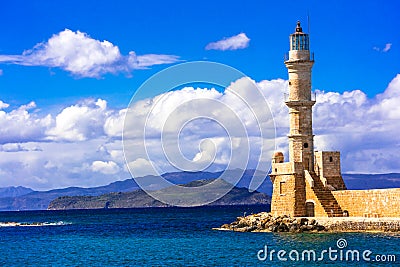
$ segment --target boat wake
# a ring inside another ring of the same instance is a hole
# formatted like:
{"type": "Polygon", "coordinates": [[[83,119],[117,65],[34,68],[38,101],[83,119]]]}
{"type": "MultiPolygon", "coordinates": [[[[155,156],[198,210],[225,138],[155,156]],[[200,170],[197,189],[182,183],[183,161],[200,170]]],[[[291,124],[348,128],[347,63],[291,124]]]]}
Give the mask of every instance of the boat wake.
{"type": "Polygon", "coordinates": [[[60,226],[73,224],[69,222],[59,221],[57,222],[0,222],[0,227],[29,227],[48,226],[60,226]]]}

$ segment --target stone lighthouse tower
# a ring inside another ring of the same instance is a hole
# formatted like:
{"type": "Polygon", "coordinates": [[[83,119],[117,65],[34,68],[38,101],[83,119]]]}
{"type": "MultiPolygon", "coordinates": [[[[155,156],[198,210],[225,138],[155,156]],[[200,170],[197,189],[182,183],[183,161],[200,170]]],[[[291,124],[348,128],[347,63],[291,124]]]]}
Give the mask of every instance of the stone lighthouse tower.
{"type": "Polygon", "coordinates": [[[315,103],[315,96],[313,99],[311,92],[311,69],[314,63],[313,57],[310,57],[309,42],[309,35],[303,32],[299,20],[294,33],[290,35],[290,49],[288,57],[285,63],[288,70],[289,78],[289,93],[285,98],[285,102],[289,109],[290,123],[289,144],[289,158],[291,162],[302,162],[306,170],[312,171],[314,168],[314,164],[312,118],[312,107],[315,103]]]}
{"type": "Polygon", "coordinates": [[[346,189],[340,170],[340,151],[314,151],[314,138],[312,124],[312,108],[316,101],[311,89],[311,70],[314,63],[314,58],[310,51],[309,35],[303,31],[299,21],[294,32],[290,36],[290,50],[284,62],[288,70],[289,78],[289,93],[285,95],[285,103],[289,109],[290,129],[288,136],[289,142],[289,161],[285,162],[283,152],[275,152],[272,161],[272,169],[269,175],[273,184],[273,190],[271,206],[271,213],[276,216],[284,214],[294,216],[343,216],[343,211],[331,191],[346,189]]]}

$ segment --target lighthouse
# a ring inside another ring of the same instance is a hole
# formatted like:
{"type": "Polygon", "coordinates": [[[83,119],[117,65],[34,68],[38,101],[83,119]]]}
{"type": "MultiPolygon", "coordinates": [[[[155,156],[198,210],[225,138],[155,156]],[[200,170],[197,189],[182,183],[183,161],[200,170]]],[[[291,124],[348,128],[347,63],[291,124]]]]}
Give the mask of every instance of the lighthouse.
{"type": "Polygon", "coordinates": [[[290,50],[285,64],[288,70],[289,78],[289,94],[285,96],[285,103],[289,109],[290,124],[289,143],[289,160],[292,162],[301,162],[306,170],[312,171],[314,168],[314,156],[313,152],[314,148],[313,142],[312,115],[312,108],[315,103],[315,97],[312,97],[311,88],[311,70],[314,63],[313,55],[312,57],[309,49],[310,43],[308,34],[303,32],[299,20],[294,33],[290,35],[290,50]]]}
{"type": "Polygon", "coordinates": [[[298,20],[294,33],[289,35],[289,51],[284,62],[288,70],[288,91],[285,95],[284,100],[289,112],[290,127],[288,135],[289,151],[289,161],[285,162],[284,153],[278,151],[274,153],[272,160],[272,167],[270,175],[273,186],[271,206],[271,213],[275,216],[283,215],[312,217],[317,216],[343,216],[343,211],[331,191],[347,189],[341,176],[340,163],[340,151],[314,151],[314,140],[312,120],[312,108],[316,102],[316,98],[311,89],[311,74],[314,61],[314,57],[310,50],[310,43],[309,34],[304,32],[298,20]]]}

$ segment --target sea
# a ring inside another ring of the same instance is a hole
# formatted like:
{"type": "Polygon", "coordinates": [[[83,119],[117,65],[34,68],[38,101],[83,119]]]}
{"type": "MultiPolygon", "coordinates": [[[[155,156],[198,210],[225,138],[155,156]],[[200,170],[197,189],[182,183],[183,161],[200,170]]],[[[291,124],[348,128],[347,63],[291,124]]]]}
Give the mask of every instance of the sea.
{"type": "Polygon", "coordinates": [[[400,234],[396,233],[304,233],[300,234],[278,233],[248,233],[212,230],[214,228],[233,221],[239,216],[265,211],[265,206],[221,206],[217,207],[112,209],[98,210],[35,211],[0,212],[0,222],[14,222],[32,224],[32,226],[0,226],[0,266],[323,266],[400,266],[400,234]],[[37,222],[41,226],[34,226],[37,222]]]}

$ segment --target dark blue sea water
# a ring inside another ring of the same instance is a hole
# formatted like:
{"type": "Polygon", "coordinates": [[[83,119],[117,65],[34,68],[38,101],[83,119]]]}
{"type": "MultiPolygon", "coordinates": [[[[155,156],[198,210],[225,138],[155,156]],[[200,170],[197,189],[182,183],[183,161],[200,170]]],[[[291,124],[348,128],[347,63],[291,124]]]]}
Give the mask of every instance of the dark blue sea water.
{"type": "Polygon", "coordinates": [[[240,233],[212,230],[211,228],[233,221],[237,216],[263,211],[265,207],[212,207],[190,208],[159,208],[108,210],[5,212],[0,213],[0,221],[30,222],[44,222],[61,224],[35,227],[0,227],[0,266],[174,266],[314,266],[318,265],[343,266],[400,266],[400,234],[372,234],[358,233],[336,234],[284,234],[262,233],[240,233]],[[345,260],[346,250],[359,250],[360,261],[345,260]],[[333,261],[325,254],[322,261],[318,261],[322,251],[330,248],[336,251],[337,260],[333,261]],[[314,250],[317,255],[316,261],[309,261],[306,252],[304,261],[300,260],[304,250],[314,250]],[[373,252],[368,258],[372,261],[368,262],[363,260],[361,255],[366,250],[373,252]],[[345,239],[347,246],[340,250],[337,245],[338,239],[345,239]],[[387,259],[385,263],[373,261],[378,254],[387,259]],[[300,261],[291,261],[289,254],[296,260],[296,254],[290,250],[295,250],[299,252],[300,261]],[[279,260],[277,254],[280,249],[287,252],[280,257],[288,261],[279,260]],[[266,245],[268,258],[261,262],[256,255],[263,259],[266,245]],[[388,262],[389,255],[395,255],[397,262],[388,262]],[[269,257],[272,250],[276,250],[271,260],[269,257]],[[339,253],[343,254],[341,262],[339,253]]]}

